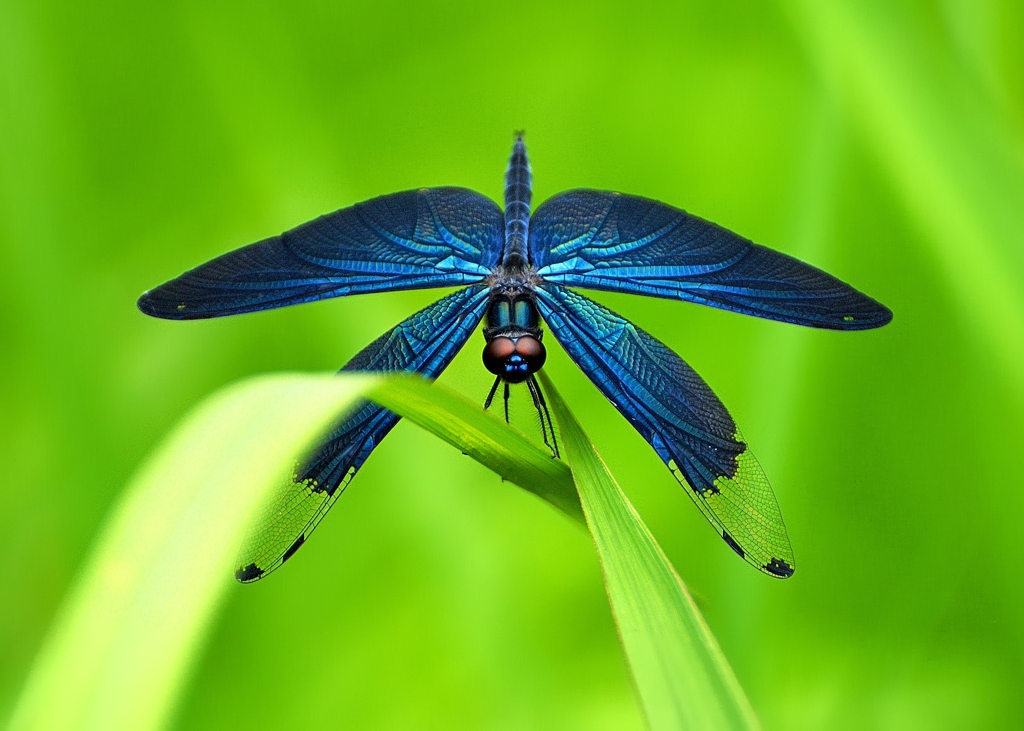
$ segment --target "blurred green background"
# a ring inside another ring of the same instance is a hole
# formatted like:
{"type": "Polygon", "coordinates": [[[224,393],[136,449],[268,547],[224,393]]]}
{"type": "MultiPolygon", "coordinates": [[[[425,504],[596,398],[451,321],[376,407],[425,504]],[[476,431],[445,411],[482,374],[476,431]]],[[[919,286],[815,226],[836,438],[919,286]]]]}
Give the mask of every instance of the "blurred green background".
{"type": "MultiPolygon", "coordinates": [[[[272,370],[334,370],[384,330],[443,293],[430,291],[364,296],[215,321],[176,323],[146,319],[133,306],[140,292],[225,251],[368,197],[417,186],[463,184],[499,200],[513,129],[527,129],[537,202],[570,186],[615,189],[671,202],[822,267],[891,306],[896,320],[884,330],[850,334],[813,331],[664,300],[594,295],[672,346],[700,372],[728,405],[776,488],[797,555],[798,572],[786,583],[759,575],[725,548],[651,450],[556,347],[550,348],[549,371],[700,604],[768,729],[979,729],[1024,727],[1024,597],[1020,460],[1024,420],[1024,6],[1011,0],[592,3],[438,4],[69,2],[0,0],[0,714],[7,717],[57,608],[121,487],[160,437],[201,397],[238,378],[272,370]]],[[[631,729],[643,726],[588,536],[559,514],[410,424],[401,424],[376,452],[298,559],[266,581],[233,588],[174,719],[177,728],[631,729]]],[[[489,384],[475,337],[442,379],[481,401],[489,384]]]]}

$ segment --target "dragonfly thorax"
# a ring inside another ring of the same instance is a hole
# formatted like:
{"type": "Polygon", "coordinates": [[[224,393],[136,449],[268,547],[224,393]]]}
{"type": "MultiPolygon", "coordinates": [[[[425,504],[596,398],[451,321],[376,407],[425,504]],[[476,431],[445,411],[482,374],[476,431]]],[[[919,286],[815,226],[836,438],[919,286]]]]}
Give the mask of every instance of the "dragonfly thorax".
{"type": "Polygon", "coordinates": [[[484,333],[487,343],[483,352],[483,362],[488,371],[498,376],[507,383],[521,383],[540,370],[546,359],[546,351],[541,341],[542,332],[539,326],[539,316],[532,297],[525,293],[518,296],[494,294],[486,315],[487,323],[484,333]]]}

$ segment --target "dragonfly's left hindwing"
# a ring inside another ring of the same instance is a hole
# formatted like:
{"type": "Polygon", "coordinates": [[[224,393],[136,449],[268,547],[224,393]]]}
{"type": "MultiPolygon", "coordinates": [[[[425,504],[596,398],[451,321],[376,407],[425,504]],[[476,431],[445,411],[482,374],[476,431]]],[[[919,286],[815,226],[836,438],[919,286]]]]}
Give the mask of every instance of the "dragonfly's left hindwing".
{"type": "Polygon", "coordinates": [[[584,296],[555,285],[542,285],[537,291],[540,311],[552,332],[571,357],[659,454],[727,544],[746,561],[772,576],[787,578],[794,570],[793,552],[776,498],[760,466],[747,447],[726,408],[697,373],[665,345],[620,316],[584,296]]]}
{"type": "MultiPolygon", "coordinates": [[[[329,433],[312,454],[296,471],[296,477],[275,495],[251,530],[239,554],[236,578],[245,583],[262,578],[288,560],[308,538],[373,450],[399,420],[399,416],[373,403],[365,402],[329,433]]],[[[481,320],[488,301],[488,288],[477,286],[457,291],[411,316],[357,354],[342,370],[382,372],[412,371],[435,378],[445,369],[481,320]]]]}

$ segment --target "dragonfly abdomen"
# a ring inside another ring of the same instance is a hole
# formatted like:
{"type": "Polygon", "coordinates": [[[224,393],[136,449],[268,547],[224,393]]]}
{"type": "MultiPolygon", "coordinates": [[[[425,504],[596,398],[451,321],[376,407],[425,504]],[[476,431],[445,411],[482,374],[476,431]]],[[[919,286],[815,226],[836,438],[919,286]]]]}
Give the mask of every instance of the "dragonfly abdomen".
{"type": "Polygon", "coordinates": [[[522,133],[518,133],[506,173],[505,192],[505,248],[502,262],[506,269],[521,270],[528,266],[528,237],[530,210],[532,195],[532,175],[522,133]]]}

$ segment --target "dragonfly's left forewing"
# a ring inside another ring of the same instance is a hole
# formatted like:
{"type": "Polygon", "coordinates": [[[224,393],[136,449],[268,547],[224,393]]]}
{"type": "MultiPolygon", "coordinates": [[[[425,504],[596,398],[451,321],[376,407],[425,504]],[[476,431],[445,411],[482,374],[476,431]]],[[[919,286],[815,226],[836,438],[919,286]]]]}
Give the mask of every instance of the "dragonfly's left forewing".
{"type": "Polygon", "coordinates": [[[726,543],[745,560],[766,573],[783,579],[793,574],[794,566],[793,552],[774,493],[723,404],[700,377],[669,348],[622,317],[586,297],[554,285],[542,285],[538,290],[538,302],[543,317],[565,350],[658,453],[726,543]]]}
{"type": "MultiPolygon", "coordinates": [[[[366,402],[345,418],[325,437],[306,461],[297,467],[294,478],[273,497],[255,523],[240,551],[236,579],[246,583],[260,579],[287,561],[305,542],[373,450],[399,420],[399,416],[373,403],[366,402]]],[[[488,300],[488,288],[479,286],[457,291],[411,316],[376,340],[355,356],[342,370],[379,372],[414,371],[429,377],[436,377],[444,370],[480,321],[488,300]]]]}
{"type": "Polygon", "coordinates": [[[200,319],[245,313],[353,294],[472,284],[485,278],[498,263],[503,245],[503,214],[494,202],[474,191],[458,188],[431,188],[389,194],[320,217],[276,236],[224,254],[148,292],[139,299],[138,306],[145,314],[166,319],[200,319]]]}

